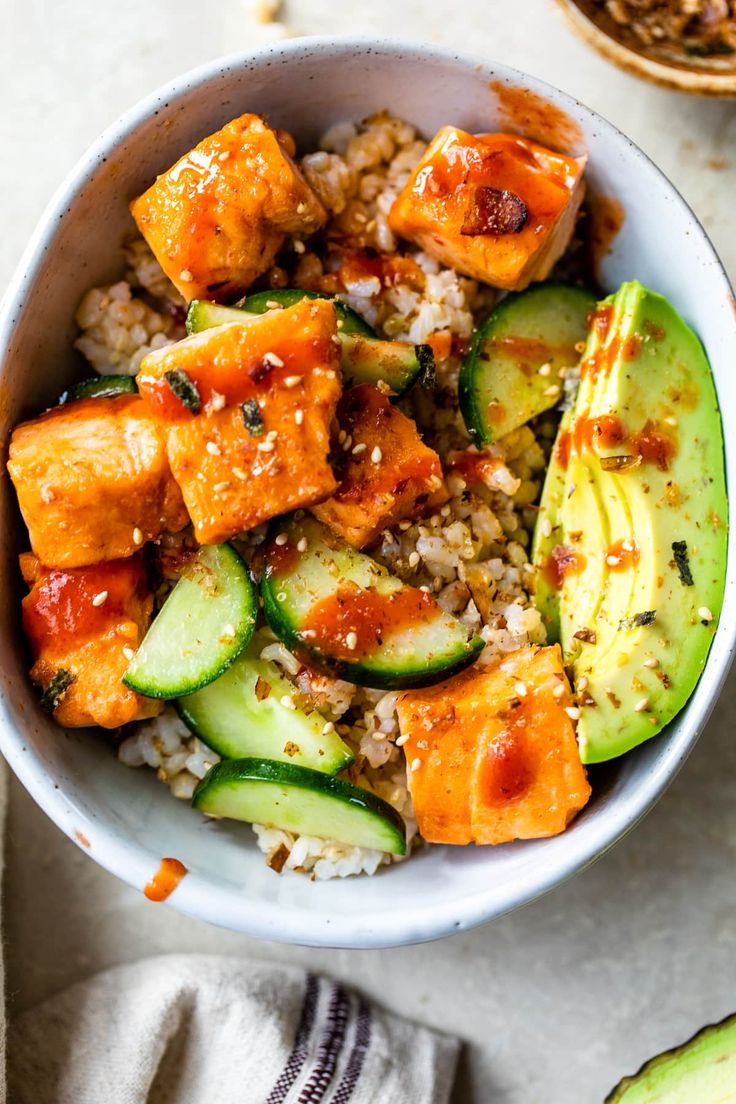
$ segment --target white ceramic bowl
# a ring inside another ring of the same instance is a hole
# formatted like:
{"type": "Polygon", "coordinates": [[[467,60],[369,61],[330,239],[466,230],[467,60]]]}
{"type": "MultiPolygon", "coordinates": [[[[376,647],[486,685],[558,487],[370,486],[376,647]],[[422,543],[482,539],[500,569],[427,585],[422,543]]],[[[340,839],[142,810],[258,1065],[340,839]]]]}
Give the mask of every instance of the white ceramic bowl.
{"type": "MultiPolygon", "coordinates": [[[[0,439],[7,440],[10,427],[52,401],[81,370],[72,348],[75,308],[85,289],[120,275],[120,240],[132,229],[126,202],[200,138],[245,110],[265,113],[273,124],[290,129],[304,149],[332,122],[388,108],[414,122],[427,137],[448,121],[471,131],[509,128],[507,89],[523,87],[567,113],[590,155],[589,182],[592,190],[622,201],[627,218],[602,269],[606,286],[634,277],[668,296],[701,335],[713,365],[726,427],[736,422],[736,319],[729,283],[704,232],[674,188],[627,138],[579,103],[536,80],[486,60],[390,41],[302,39],[216,62],[183,77],[139,104],[101,137],[56,194],[32,240],[6,296],[0,321],[0,439]]],[[[348,947],[381,947],[431,939],[471,927],[530,901],[589,864],[639,821],[665,789],[692,748],[711,711],[732,659],[736,629],[734,552],[731,544],[724,611],[706,669],[688,706],[666,732],[616,764],[594,770],[595,796],[568,832],[554,839],[488,848],[433,847],[375,877],[318,883],[293,875],[278,877],[266,867],[247,825],[206,822],[185,804],[172,799],[150,770],[133,771],[118,763],[101,731],[63,733],[42,714],[27,677],[27,659],[19,628],[20,583],[15,556],[27,544],[8,479],[0,479],[0,591],[4,596],[0,613],[0,747],[21,781],[55,823],[105,867],[141,891],[164,855],[180,858],[190,871],[169,901],[181,911],[254,936],[296,943],[348,947]]],[[[543,136],[551,114],[529,97],[514,122],[543,136]]],[[[728,482],[736,486],[736,441],[727,434],[728,482]]]]}

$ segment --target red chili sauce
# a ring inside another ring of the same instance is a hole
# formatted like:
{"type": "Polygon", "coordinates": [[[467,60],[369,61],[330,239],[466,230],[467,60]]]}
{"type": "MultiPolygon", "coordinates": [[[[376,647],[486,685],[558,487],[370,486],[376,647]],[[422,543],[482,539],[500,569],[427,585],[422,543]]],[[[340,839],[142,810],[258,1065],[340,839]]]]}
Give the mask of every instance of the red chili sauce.
{"type": "Polygon", "coordinates": [[[309,645],[327,650],[340,660],[353,661],[366,657],[380,647],[386,637],[411,627],[427,624],[437,616],[440,607],[431,595],[417,588],[406,587],[389,594],[381,594],[373,589],[363,589],[350,582],[344,582],[335,594],[319,602],[312,608],[303,628],[308,634],[309,645]],[[355,635],[355,648],[348,647],[347,638],[351,633],[355,635]]]}
{"type": "Polygon", "coordinates": [[[660,471],[668,471],[677,449],[676,443],[672,436],[666,433],[656,421],[647,420],[642,430],[631,438],[635,452],[641,456],[643,462],[655,464],[660,471]]]}
{"type": "Polygon", "coordinates": [[[505,729],[488,745],[479,766],[478,783],[484,804],[488,806],[503,806],[523,796],[533,782],[534,773],[524,747],[524,727],[515,727],[523,717],[523,705],[514,712],[514,724],[505,729]]]}
{"type": "Polygon", "coordinates": [[[610,571],[623,571],[636,566],[639,562],[641,553],[639,545],[635,540],[629,538],[619,540],[610,545],[606,553],[606,565],[610,571]],[[616,564],[610,561],[616,559],[616,564]]]}
{"type": "Polygon", "coordinates": [[[557,545],[550,554],[542,568],[542,573],[550,585],[556,589],[560,589],[567,577],[580,574],[586,566],[586,558],[582,552],[564,545],[557,545]]]}
{"type": "Polygon", "coordinates": [[[166,900],[177,887],[188,871],[185,865],[175,858],[165,857],[161,861],[158,869],[143,890],[145,897],[152,901],[159,902],[166,900]]]}
{"type": "Polygon", "coordinates": [[[611,448],[620,445],[627,437],[626,431],[620,419],[615,415],[602,415],[592,418],[585,414],[581,414],[575,421],[572,428],[572,438],[576,453],[580,456],[586,449],[592,451],[596,443],[605,448],[611,448]]]}

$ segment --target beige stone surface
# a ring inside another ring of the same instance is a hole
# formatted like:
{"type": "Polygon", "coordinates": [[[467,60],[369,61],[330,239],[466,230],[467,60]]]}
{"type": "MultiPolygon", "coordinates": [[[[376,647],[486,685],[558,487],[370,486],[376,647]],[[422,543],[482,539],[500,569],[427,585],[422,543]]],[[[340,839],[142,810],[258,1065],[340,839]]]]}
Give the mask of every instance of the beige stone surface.
{"type": "MultiPolygon", "coordinates": [[[[457,1034],[467,1041],[455,1098],[456,1104],[599,1104],[611,1084],[650,1055],[736,1008],[736,806],[733,779],[736,772],[736,680],[732,679],[695,753],[658,807],[633,834],[594,867],[541,901],[484,929],[432,945],[385,952],[317,951],[260,943],[203,925],[149,902],[101,870],[58,832],[14,781],[11,787],[7,863],[5,938],[11,1008],[19,1010],[104,966],[167,950],[221,952],[306,963],[354,983],[395,1010],[457,1034]]],[[[0,258],[1,290],[53,187],[97,133],[135,100],[176,73],[220,53],[245,48],[278,32],[256,24],[253,5],[237,0],[125,0],[71,0],[54,5],[37,0],[5,0],[0,56],[3,242],[0,258]]],[[[668,173],[700,216],[732,273],[736,275],[736,241],[732,211],[736,173],[736,104],[693,99],[647,86],[607,65],[573,37],[553,0],[376,0],[367,6],[327,0],[291,0],[283,16],[294,29],[306,33],[376,33],[418,37],[480,52],[539,75],[585,101],[628,133],[668,173]]]]}

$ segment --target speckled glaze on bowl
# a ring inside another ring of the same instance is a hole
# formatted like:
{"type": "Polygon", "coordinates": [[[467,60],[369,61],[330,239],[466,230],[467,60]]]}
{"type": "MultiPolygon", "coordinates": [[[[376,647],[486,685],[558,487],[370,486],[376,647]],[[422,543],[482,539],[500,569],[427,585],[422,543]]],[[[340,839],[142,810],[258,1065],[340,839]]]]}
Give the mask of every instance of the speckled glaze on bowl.
{"type": "MultiPolygon", "coordinates": [[[[389,108],[412,121],[428,136],[448,121],[471,131],[518,128],[590,154],[590,188],[623,203],[627,218],[601,268],[607,287],[635,277],[668,296],[701,335],[713,366],[726,425],[736,423],[736,320],[730,286],[704,231],[672,186],[631,142],[587,108],[537,80],[486,60],[392,40],[302,39],[216,62],[182,77],[138,105],[100,138],[57,192],[29,246],[4,300],[0,322],[0,433],[6,442],[12,425],[52,401],[82,369],[72,349],[75,307],[86,288],[120,275],[119,242],[131,229],[126,203],[197,140],[245,110],[265,113],[273,124],[291,129],[304,149],[333,121],[389,108]]],[[[8,479],[0,480],[0,585],[4,598],[0,612],[0,747],[23,784],[55,823],[103,866],[141,891],[164,856],[176,856],[190,871],[168,902],[185,913],[257,937],[303,944],[374,948],[428,940],[473,927],[536,898],[593,861],[637,823],[669,784],[702,731],[731,663],[736,633],[735,555],[731,544],[724,610],[706,669],[688,706],[666,732],[617,763],[592,772],[596,795],[567,833],[554,839],[489,848],[432,847],[374,877],[318,883],[293,875],[279,877],[266,867],[247,825],[207,821],[171,797],[150,771],[133,771],[119,764],[102,732],[62,732],[43,715],[27,678],[27,658],[19,627],[20,582],[15,555],[27,545],[8,479]]],[[[736,442],[727,436],[729,483],[736,479],[736,442]]]]}

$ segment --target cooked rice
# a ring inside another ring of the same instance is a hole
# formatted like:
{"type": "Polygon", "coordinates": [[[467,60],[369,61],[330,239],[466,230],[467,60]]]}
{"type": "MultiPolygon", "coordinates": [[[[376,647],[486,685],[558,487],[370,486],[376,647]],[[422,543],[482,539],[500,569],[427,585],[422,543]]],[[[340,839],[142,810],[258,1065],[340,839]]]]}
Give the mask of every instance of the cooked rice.
{"type": "MultiPolygon", "coordinates": [[[[442,266],[424,254],[396,241],[386,220],[389,208],[425,148],[411,125],[381,113],[359,127],[349,122],[332,127],[322,138],[321,149],[302,158],[304,173],[332,215],[328,241],[332,247],[287,249],[265,279],[270,286],[317,287],[341,266],[335,245],[357,252],[368,248],[413,262],[413,280],[383,281],[371,274],[344,277],[341,298],[386,336],[419,343],[440,333],[447,336],[445,355],[438,355],[438,389],[433,395],[418,389],[401,404],[420,426],[427,442],[446,461],[449,453],[472,447],[457,406],[458,347],[496,298],[495,292],[442,266]]],[[[481,634],[486,644],[478,662],[484,664],[527,643],[544,643],[545,634],[540,615],[529,603],[531,571],[527,552],[545,460],[544,448],[527,425],[488,450],[499,462],[484,484],[469,490],[461,476],[450,469],[447,481],[452,498],[433,516],[403,523],[385,532],[371,553],[404,581],[429,588],[442,606],[481,634]]],[[[351,781],[380,795],[400,812],[407,823],[408,853],[418,841],[396,716],[397,693],[370,690],[307,670],[279,641],[265,645],[262,656],[277,663],[307,706],[332,721],[355,754],[355,762],[346,772],[351,781]]],[[[127,272],[123,281],[87,292],[76,316],[82,332],[76,345],[97,371],[134,373],[146,352],[183,336],[181,301],[141,239],[126,247],[127,272]]],[[[152,766],[176,797],[189,799],[198,781],[218,759],[169,708],[161,717],[143,724],[120,744],[119,757],[128,766],[152,766]]],[[[258,845],[273,868],[295,870],[319,879],[373,872],[396,857],[254,824],[258,845]]],[[[265,526],[244,538],[250,548],[264,538],[265,526]]]]}

